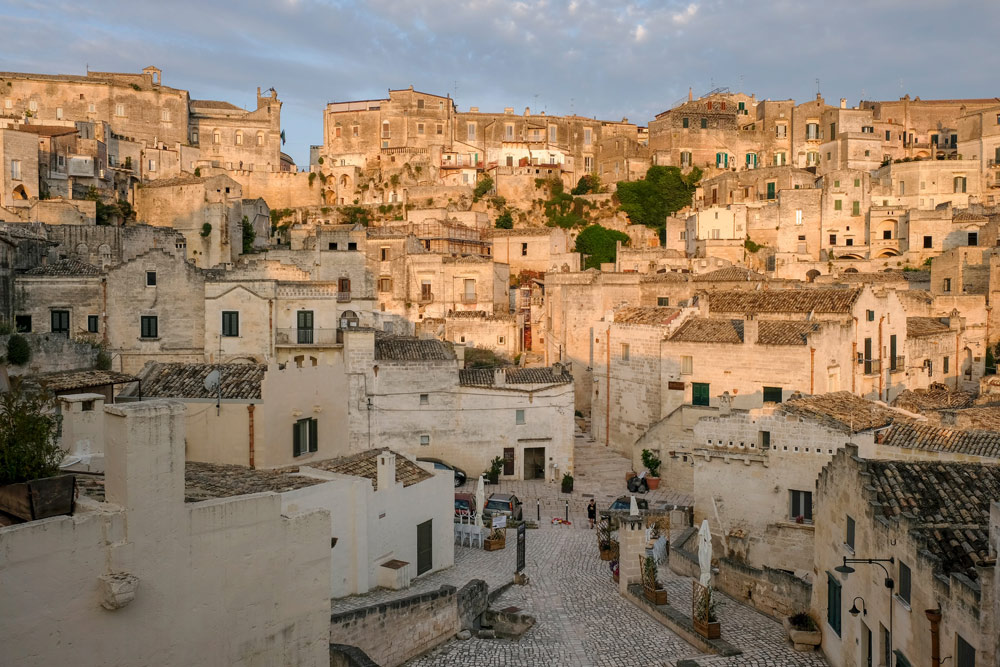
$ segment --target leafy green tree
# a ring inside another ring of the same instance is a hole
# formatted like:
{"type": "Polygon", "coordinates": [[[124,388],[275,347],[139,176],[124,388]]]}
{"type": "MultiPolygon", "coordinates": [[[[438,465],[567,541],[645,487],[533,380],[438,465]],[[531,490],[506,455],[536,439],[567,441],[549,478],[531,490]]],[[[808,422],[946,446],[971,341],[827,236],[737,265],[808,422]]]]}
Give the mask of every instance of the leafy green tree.
{"type": "Polygon", "coordinates": [[[617,195],[622,209],[628,216],[632,222],[656,228],[665,225],[666,218],[691,203],[697,184],[701,177],[701,172],[697,167],[685,176],[678,167],[651,166],[647,172],[645,180],[637,181],[623,181],[618,183],[617,195]]]}
{"type": "Polygon", "coordinates": [[[600,178],[594,174],[586,174],[579,179],[576,187],[571,190],[571,194],[575,196],[595,193],[599,193],[601,189],[600,178]]]}
{"type": "Polygon", "coordinates": [[[31,358],[31,348],[26,338],[19,334],[13,333],[8,340],[7,349],[7,361],[12,364],[18,366],[26,364],[31,358]]]}
{"type": "Polygon", "coordinates": [[[473,200],[477,201],[480,199],[493,189],[494,185],[494,182],[491,176],[485,174],[479,181],[473,191],[473,200]]]}
{"type": "Polygon", "coordinates": [[[256,233],[254,228],[247,216],[243,216],[241,221],[242,231],[242,250],[243,254],[251,253],[253,251],[253,247],[256,237],[256,233]]]}
{"type": "Polygon", "coordinates": [[[0,485],[23,482],[56,475],[64,455],[56,440],[59,424],[55,411],[54,399],[50,395],[24,388],[20,381],[13,380],[9,391],[0,396],[0,485]]]}
{"type": "Polygon", "coordinates": [[[105,204],[96,186],[91,186],[88,190],[85,199],[90,201],[94,201],[96,206],[96,211],[95,216],[97,225],[110,225],[113,219],[123,214],[119,206],[115,204],[105,204]]]}
{"type": "Polygon", "coordinates": [[[513,217],[509,211],[505,210],[496,218],[495,227],[499,229],[513,229],[513,217]]]}
{"type": "Polygon", "coordinates": [[[616,257],[616,242],[620,241],[624,244],[628,243],[629,237],[625,234],[616,230],[607,229],[600,225],[594,224],[585,228],[576,238],[575,251],[585,254],[585,268],[599,268],[602,263],[614,262],[616,257]]]}
{"type": "Polygon", "coordinates": [[[368,227],[370,220],[370,213],[367,208],[355,205],[353,206],[347,206],[342,209],[344,224],[361,224],[368,227]]]}

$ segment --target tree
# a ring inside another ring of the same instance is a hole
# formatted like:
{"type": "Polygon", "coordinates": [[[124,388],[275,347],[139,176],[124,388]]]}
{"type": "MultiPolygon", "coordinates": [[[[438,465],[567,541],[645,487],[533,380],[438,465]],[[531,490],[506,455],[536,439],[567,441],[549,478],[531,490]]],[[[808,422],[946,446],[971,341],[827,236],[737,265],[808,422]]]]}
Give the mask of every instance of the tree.
{"type": "Polygon", "coordinates": [[[571,190],[571,194],[575,196],[593,193],[599,193],[601,188],[600,180],[598,176],[594,174],[586,174],[580,178],[576,187],[571,190]]]}
{"type": "Polygon", "coordinates": [[[54,399],[47,393],[25,389],[19,380],[12,380],[11,389],[0,396],[0,485],[23,482],[55,475],[59,470],[59,465],[65,454],[56,441],[59,424],[55,411],[54,399]]]}
{"type": "Polygon", "coordinates": [[[7,361],[11,364],[18,366],[26,364],[31,358],[31,348],[26,338],[19,334],[13,333],[8,340],[7,349],[7,361]]]}
{"type": "Polygon", "coordinates": [[[254,227],[249,221],[247,216],[243,216],[241,221],[242,231],[242,253],[245,254],[253,252],[253,245],[256,237],[256,233],[254,227]]]}
{"type": "Polygon", "coordinates": [[[509,211],[505,210],[496,218],[495,227],[499,229],[513,229],[513,217],[509,211]]]}
{"type": "Polygon", "coordinates": [[[85,199],[90,201],[94,201],[96,209],[95,216],[97,225],[110,225],[113,218],[122,214],[120,207],[114,204],[105,204],[99,192],[95,186],[91,186],[88,190],[85,199]]]}
{"type": "Polygon", "coordinates": [[[651,166],[647,172],[645,180],[637,181],[623,181],[618,183],[617,193],[622,209],[633,223],[641,224],[651,227],[658,228],[664,225],[667,217],[690,204],[698,182],[701,177],[701,171],[696,167],[687,175],[681,173],[678,167],[651,166]]]}
{"type": "Polygon", "coordinates": [[[577,236],[575,250],[586,255],[585,268],[599,268],[602,263],[614,262],[616,257],[616,242],[620,241],[624,244],[628,243],[629,237],[621,232],[604,228],[600,225],[594,224],[587,227],[577,236]]]}
{"type": "Polygon", "coordinates": [[[473,193],[473,201],[477,201],[494,188],[494,182],[491,176],[485,174],[479,181],[475,187],[473,193]]]}

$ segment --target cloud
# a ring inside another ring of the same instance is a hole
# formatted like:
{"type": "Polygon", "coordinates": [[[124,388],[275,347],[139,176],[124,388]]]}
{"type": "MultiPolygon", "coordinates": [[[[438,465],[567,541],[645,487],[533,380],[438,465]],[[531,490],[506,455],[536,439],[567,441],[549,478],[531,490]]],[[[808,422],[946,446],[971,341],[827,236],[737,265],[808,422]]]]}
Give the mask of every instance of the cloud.
{"type": "Polygon", "coordinates": [[[698,4],[694,3],[690,3],[683,11],[672,14],[672,19],[675,24],[684,25],[691,21],[698,12],[698,4]]]}
{"type": "Polygon", "coordinates": [[[640,24],[636,28],[634,32],[636,42],[640,42],[644,41],[648,33],[644,26],[640,24]]]}

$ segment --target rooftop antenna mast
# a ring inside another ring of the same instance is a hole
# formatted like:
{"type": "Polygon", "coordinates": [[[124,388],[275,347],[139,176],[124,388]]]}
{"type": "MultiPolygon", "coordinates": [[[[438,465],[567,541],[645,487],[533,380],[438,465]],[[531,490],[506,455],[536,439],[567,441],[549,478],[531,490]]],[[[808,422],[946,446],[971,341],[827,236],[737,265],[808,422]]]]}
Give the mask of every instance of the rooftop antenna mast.
{"type": "Polygon", "coordinates": [[[817,95],[818,97],[821,93],[820,84],[820,79],[816,77],[815,81],[817,90],[817,95]]]}

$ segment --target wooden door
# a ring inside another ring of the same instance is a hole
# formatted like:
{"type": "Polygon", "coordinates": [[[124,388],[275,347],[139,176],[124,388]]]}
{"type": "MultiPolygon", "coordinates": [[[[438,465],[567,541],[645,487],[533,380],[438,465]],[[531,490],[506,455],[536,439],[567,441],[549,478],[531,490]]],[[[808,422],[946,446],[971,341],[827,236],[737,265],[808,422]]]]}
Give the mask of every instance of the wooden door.
{"type": "Polygon", "coordinates": [[[514,475],[514,470],[515,448],[505,448],[503,456],[504,463],[503,474],[506,475],[514,475]]]}
{"type": "Polygon", "coordinates": [[[433,560],[432,537],[432,519],[417,525],[417,576],[432,569],[433,560]]]}

